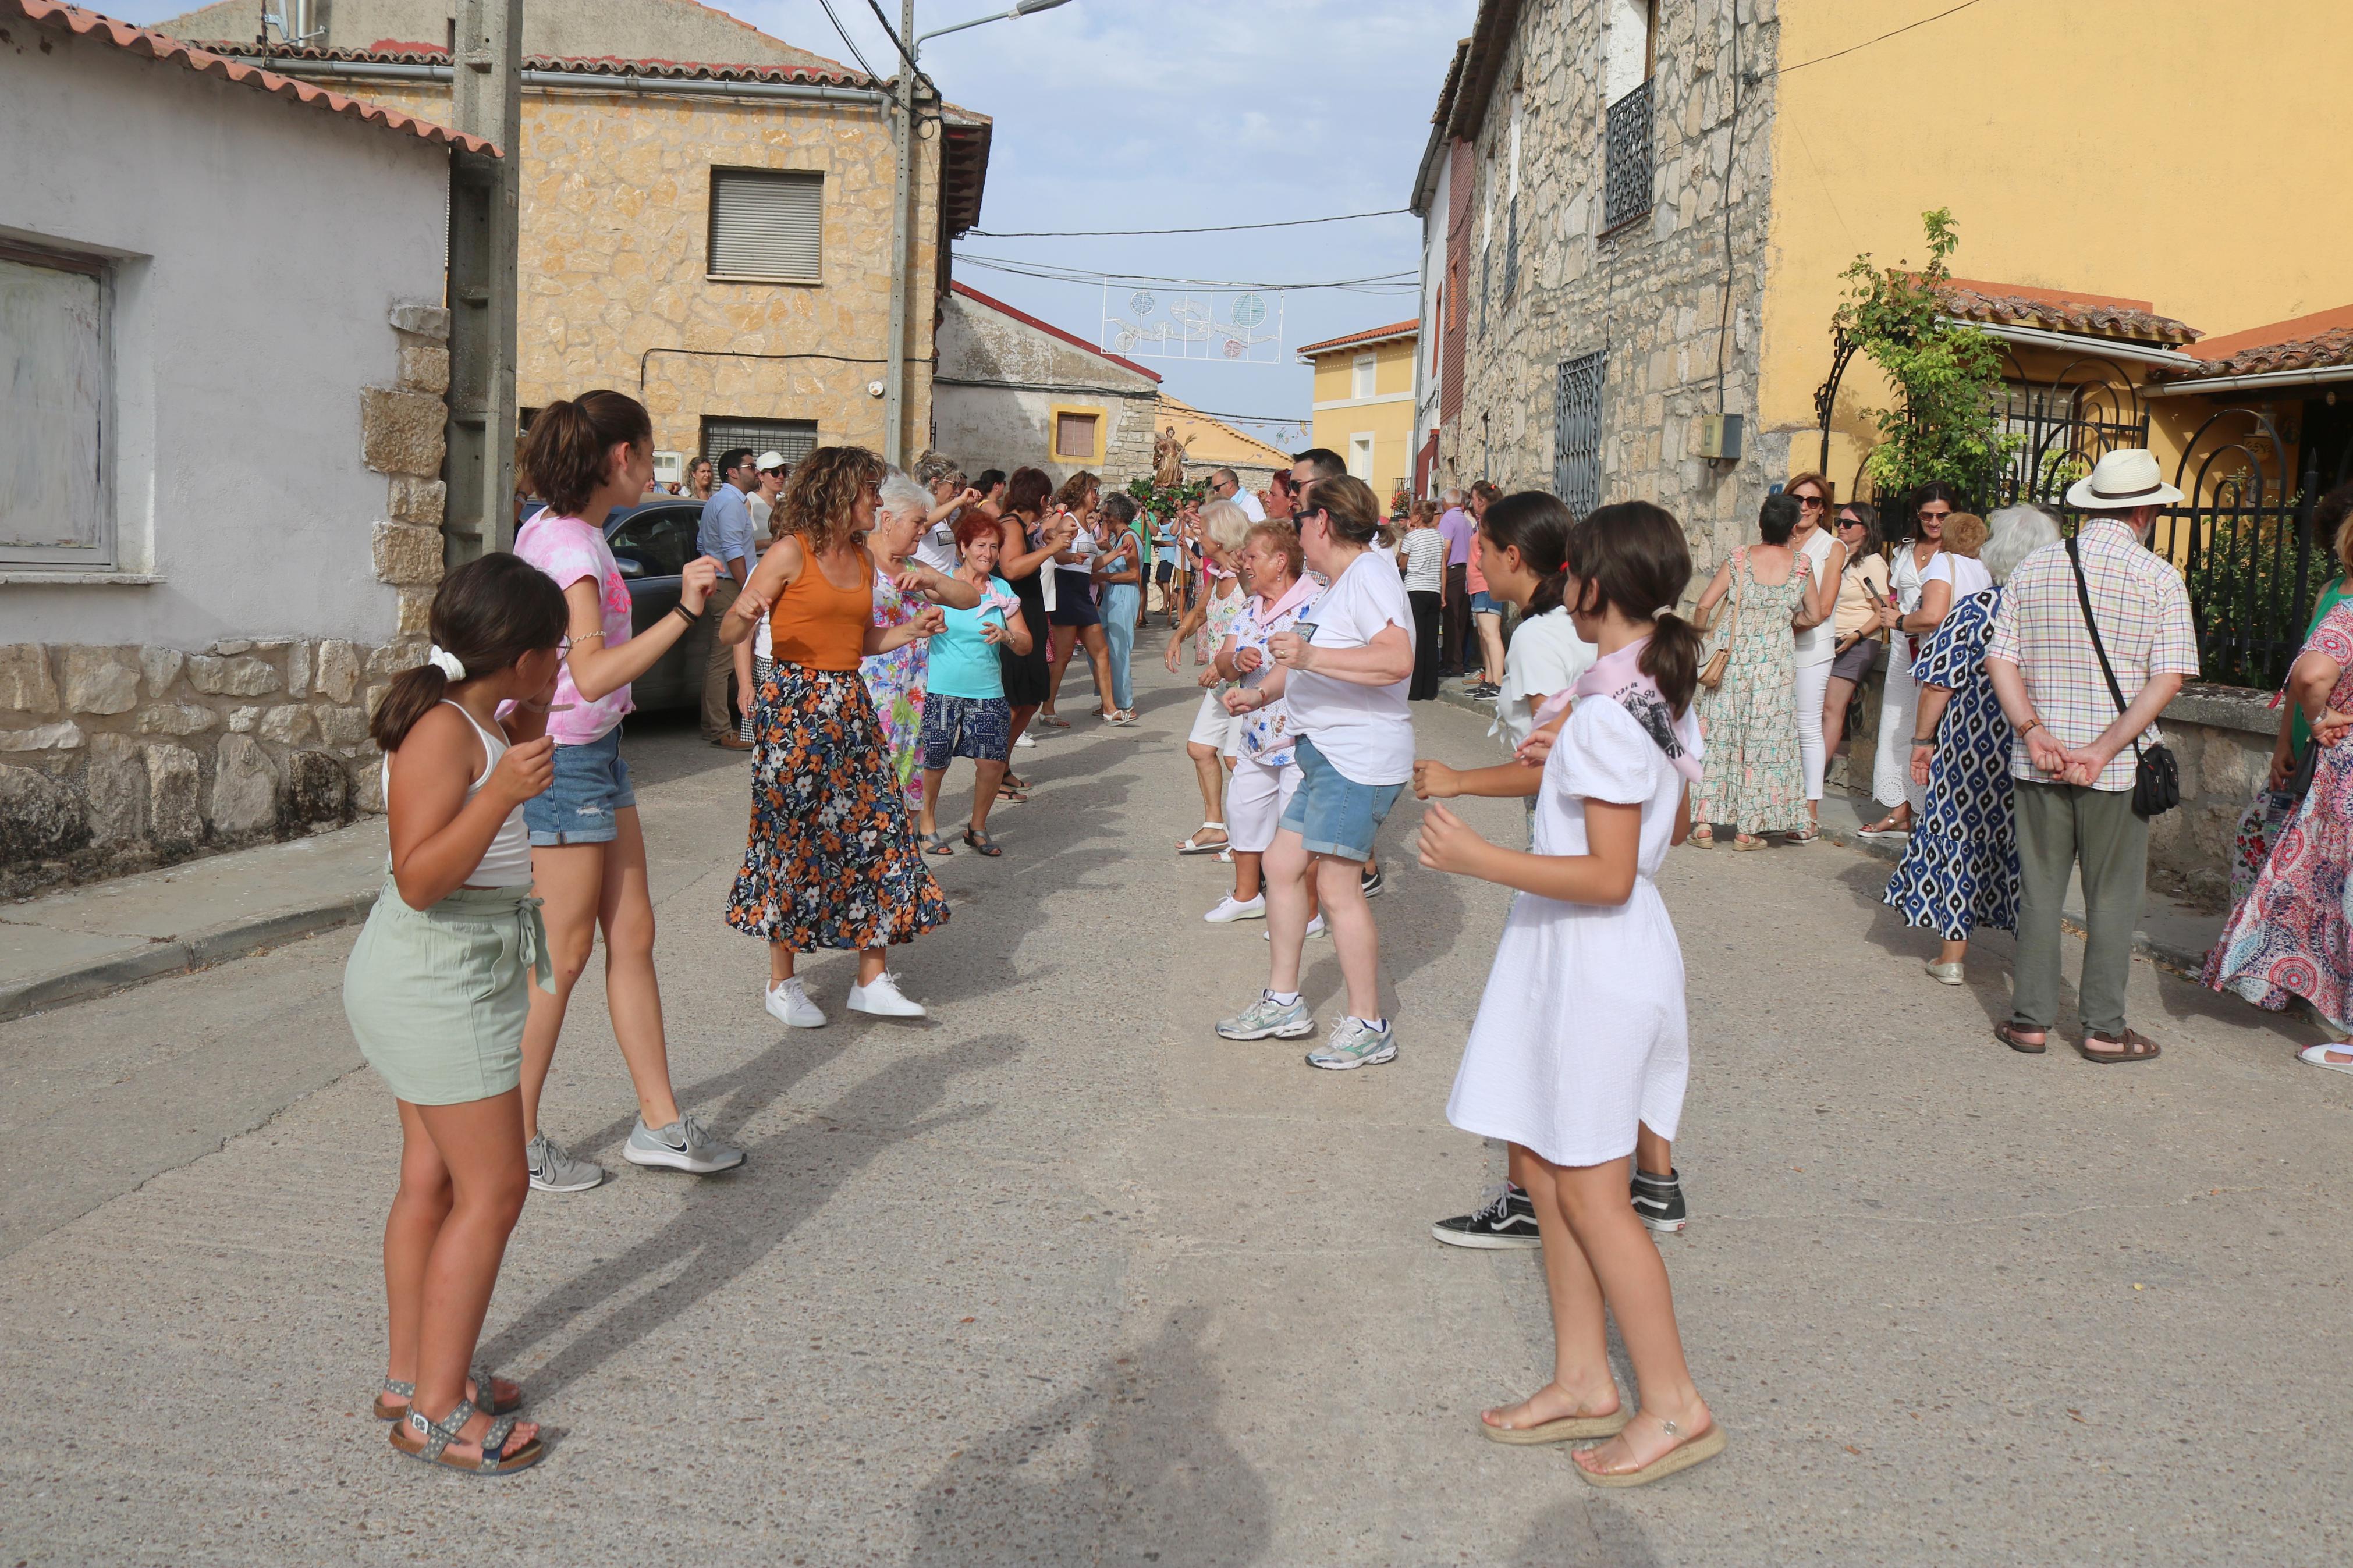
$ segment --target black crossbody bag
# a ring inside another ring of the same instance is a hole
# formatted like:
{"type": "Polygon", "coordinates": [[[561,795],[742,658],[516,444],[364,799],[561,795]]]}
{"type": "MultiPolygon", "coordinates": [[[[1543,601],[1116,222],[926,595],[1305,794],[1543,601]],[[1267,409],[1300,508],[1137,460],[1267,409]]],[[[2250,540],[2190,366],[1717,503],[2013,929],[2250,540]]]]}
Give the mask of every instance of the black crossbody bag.
{"type": "MultiPolygon", "coordinates": [[[[2133,741],[2137,762],[2133,797],[2134,813],[2146,821],[2177,807],[2181,800],[2178,763],[2168,746],[2155,742],[2144,748],[2138,735],[2133,741]]],[[[2084,617],[2114,702],[2121,716],[2128,706],[2116,679],[2097,627],[2076,538],[2071,537],[2064,542],[2073,570],[2084,617]]]]}

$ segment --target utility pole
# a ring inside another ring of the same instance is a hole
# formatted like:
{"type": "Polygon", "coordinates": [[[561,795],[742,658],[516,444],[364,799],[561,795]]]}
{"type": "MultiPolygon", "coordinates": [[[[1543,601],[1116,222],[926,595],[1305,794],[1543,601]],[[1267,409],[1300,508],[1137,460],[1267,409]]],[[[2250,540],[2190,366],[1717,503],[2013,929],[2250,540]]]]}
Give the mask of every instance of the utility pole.
{"type": "Polygon", "coordinates": [[[451,107],[457,129],[496,143],[503,156],[495,159],[461,152],[454,154],[449,230],[448,291],[451,366],[448,449],[444,460],[446,557],[452,565],[512,545],[514,530],[514,444],[517,423],[516,385],[522,0],[459,0],[451,107]]]}
{"type": "Polygon", "coordinates": [[[914,0],[902,0],[901,38],[908,42],[907,57],[900,60],[896,156],[892,238],[889,260],[892,286],[886,354],[884,458],[893,468],[902,465],[908,300],[910,283],[908,261],[915,129],[914,112],[915,72],[913,63],[917,40],[914,29],[914,0]]]}

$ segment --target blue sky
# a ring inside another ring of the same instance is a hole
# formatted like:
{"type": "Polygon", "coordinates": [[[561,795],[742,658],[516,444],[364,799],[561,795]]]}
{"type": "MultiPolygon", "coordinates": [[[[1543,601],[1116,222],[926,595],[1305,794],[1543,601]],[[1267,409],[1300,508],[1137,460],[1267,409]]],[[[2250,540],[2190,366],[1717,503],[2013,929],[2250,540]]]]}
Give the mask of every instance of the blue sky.
{"type": "MultiPolygon", "coordinates": [[[[992,116],[995,127],[981,227],[995,230],[1165,228],[1403,207],[1454,43],[1470,29],[1477,0],[1073,0],[1060,8],[934,39],[921,62],[951,100],[992,116]]],[[[1416,220],[1397,216],[1293,229],[1145,238],[966,239],[958,251],[1092,270],[1266,282],[1314,281],[1410,271],[1418,266],[1416,220]]],[[[1393,292],[1297,290],[1283,299],[1285,351],[1275,364],[1149,361],[1171,393],[1208,411],[1306,418],[1310,375],[1289,347],[1414,315],[1410,288],[1393,292]]],[[[959,279],[1093,342],[1103,316],[1103,289],[958,265],[959,279]]],[[[734,0],[720,7],[799,47],[851,64],[818,0],[734,0]]],[[[877,73],[890,75],[891,47],[866,0],[832,0],[832,8],[877,73]]],[[[1010,0],[917,0],[918,33],[1009,8],[1010,0]]],[[[193,0],[101,0],[101,8],[133,23],[182,13],[193,0]]],[[[1250,428],[1280,446],[1297,444],[1296,426],[1250,428]]],[[[899,0],[881,0],[895,25],[899,0]]]]}

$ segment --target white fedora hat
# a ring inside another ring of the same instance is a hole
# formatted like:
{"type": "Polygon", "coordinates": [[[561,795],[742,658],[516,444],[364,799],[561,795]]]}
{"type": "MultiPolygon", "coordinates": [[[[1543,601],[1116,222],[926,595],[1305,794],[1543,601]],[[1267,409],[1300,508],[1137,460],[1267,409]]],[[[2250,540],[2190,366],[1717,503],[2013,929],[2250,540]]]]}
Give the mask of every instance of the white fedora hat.
{"type": "Polygon", "coordinates": [[[2146,448],[2119,448],[2102,455],[2091,474],[2070,487],[2065,497],[2068,506],[2089,510],[2126,510],[2140,507],[2166,505],[2182,500],[2182,492],[2163,481],[2156,457],[2146,448]]]}

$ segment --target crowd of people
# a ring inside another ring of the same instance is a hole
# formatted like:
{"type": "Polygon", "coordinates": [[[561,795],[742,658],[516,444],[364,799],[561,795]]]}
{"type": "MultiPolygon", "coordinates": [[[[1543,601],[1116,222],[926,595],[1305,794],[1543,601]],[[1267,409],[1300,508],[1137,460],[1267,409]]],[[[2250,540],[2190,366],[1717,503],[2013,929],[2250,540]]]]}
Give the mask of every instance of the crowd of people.
{"type": "MultiPolygon", "coordinates": [[[[1082,654],[1101,725],[1136,724],[1132,646],[1157,587],[1171,672],[1191,653],[1201,694],[1186,740],[1204,817],[1176,850],[1230,861],[1234,881],[1207,921],[1263,921],[1265,982],[1214,1030],[1229,1041],[1321,1038],[1306,1065],[1339,1072],[1395,1061],[1401,1037],[1381,998],[1378,834],[1407,788],[1426,804],[1412,849],[1420,867],[1515,890],[1446,1112],[1453,1125],[1506,1146],[1508,1181],[1432,1234],[1461,1247],[1542,1247],[1556,1347],[1549,1382],[1478,1423],[1503,1444],[1601,1439],[1574,1460],[1595,1485],[1639,1485],[1707,1459],[1726,1444],[1686,1367],[1663,1261],[1644,1236],[1688,1223],[1673,1149],[1689,1065],[1682,952],[1655,881],[1670,846],[1814,839],[1822,774],[1873,662],[1888,660],[1880,751],[1899,721],[1905,788],[1873,830],[1908,838],[1885,901],[1945,942],[1929,975],[1957,984],[1979,925],[2019,933],[2007,1045],[2039,1053],[2058,1019],[2060,899],[2079,873],[2088,912],[2078,1052],[2097,1064],[2152,1061],[2160,1049],[2125,1021],[2125,976],[2163,766],[2154,719],[2198,662],[2181,576],[2144,546],[2170,492],[2146,452],[2111,453],[2067,498],[2087,519],[2071,539],[2036,505],[1972,516],[1936,486],[1913,500],[1914,536],[1884,546],[1875,515],[1805,474],[1763,502],[1757,528],[1679,616],[1694,573],[1683,523],[1650,502],[1609,504],[1578,520],[1553,495],[1480,485],[1389,513],[1331,451],[1307,450],[1247,508],[1229,473],[1201,506],[1155,518],[1084,471],[1057,484],[1036,466],[966,476],[938,458],[902,475],[863,447],[822,447],[796,463],[724,453],[675,609],[638,632],[602,525],[649,481],[651,421],[633,398],[595,391],[540,411],[523,460],[543,506],[503,552],[452,571],[436,595],[427,660],[396,679],[375,715],[392,837],[386,887],[350,961],[345,996],[355,1036],[399,1102],[404,1156],[385,1242],[389,1352],[376,1407],[404,1455],[485,1474],[521,1470],[546,1454],[513,1384],[469,1369],[507,1237],[530,1191],[586,1191],[607,1173],[542,1131],[537,1110],[572,993],[603,930],[609,1012],[638,1106],[624,1159],[706,1175],[745,1160],[674,1098],[664,1039],[644,842],[619,735],[633,680],[709,616],[718,690],[742,689],[713,742],[750,742],[750,830],[723,920],[767,947],[766,1011],[791,1028],[828,1022],[797,965],[817,950],[857,953],[846,1008],[882,1018],[922,1018],[888,957],[951,917],[933,863],[958,852],[1000,857],[990,813],[1028,797],[1011,758],[1030,728],[1069,729],[1056,701],[1082,654]],[[1448,652],[1478,664],[1502,760],[1469,770],[1418,753],[1412,709],[1448,652]],[[1522,800],[1525,847],[1487,841],[1445,803],[1467,795],[1522,800]],[[1301,981],[1306,941],[1322,934],[1339,961],[1342,1012],[1323,1030],[1301,981]],[[942,785],[957,757],[973,763],[972,809],[962,829],[940,827],[942,785]],[[1604,1310],[1616,1321],[1642,1395],[1630,1412],[1609,1370],[1604,1310]]],[[[2270,776],[2242,835],[2246,876],[2208,979],[2271,1007],[2300,995],[2337,1018],[2353,1010],[2345,870],[2353,601],[2333,594],[2316,613],[2270,776]]],[[[2353,1071],[2353,1043],[2306,1058],[2353,1071]]]]}

